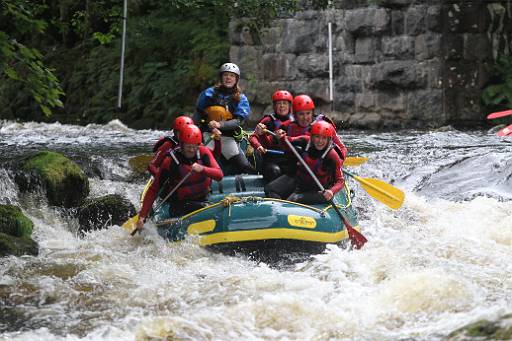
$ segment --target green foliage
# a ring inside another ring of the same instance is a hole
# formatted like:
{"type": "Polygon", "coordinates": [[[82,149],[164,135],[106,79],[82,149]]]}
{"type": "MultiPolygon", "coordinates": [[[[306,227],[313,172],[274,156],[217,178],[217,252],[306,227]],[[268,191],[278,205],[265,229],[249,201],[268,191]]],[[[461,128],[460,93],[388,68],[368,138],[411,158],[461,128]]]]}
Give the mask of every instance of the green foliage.
{"type": "Polygon", "coordinates": [[[3,0],[0,4],[0,21],[4,21],[9,20],[13,22],[14,31],[19,37],[15,36],[11,37],[8,33],[0,30],[0,79],[6,82],[11,81],[21,83],[24,90],[30,92],[34,100],[38,103],[41,110],[45,116],[51,116],[51,108],[64,106],[59,97],[64,94],[59,83],[53,72],[54,70],[45,66],[42,61],[43,57],[38,49],[28,47],[18,41],[30,33],[41,34],[46,27],[46,22],[39,20],[33,18],[34,13],[44,7],[38,6],[34,6],[31,11],[25,7],[25,2],[17,0],[3,0]]]}
{"type": "Polygon", "coordinates": [[[167,127],[176,115],[195,110],[196,98],[201,90],[216,81],[218,66],[229,60],[228,26],[230,18],[248,17],[252,31],[257,35],[260,28],[277,16],[290,14],[297,9],[298,0],[163,0],[143,0],[129,1],[128,29],[123,92],[123,113],[116,112],[118,86],[123,0],[72,1],[62,0],[31,2],[23,0],[0,0],[0,92],[0,114],[31,119],[38,116],[28,98],[29,93],[45,115],[49,115],[53,108],[62,106],[61,98],[65,91],[64,110],[54,110],[54,118],[64,122],[83,123],[94,122],[103,123],[116,118],[137,127],[167,127]],[[4,26],[11,18],[15,18],[13,25],[4,26]],[[62,87],[55,75],[62,81],[62,87]]]}
{"type": "Polygon", "coordinates": [[[512,107],[512,56],[505,56],[500,58],[495,65],[493,70],[494,76],[497,80],[494,84],[488,86],[483,90],[482,99],[486,105],[512,107]]]}

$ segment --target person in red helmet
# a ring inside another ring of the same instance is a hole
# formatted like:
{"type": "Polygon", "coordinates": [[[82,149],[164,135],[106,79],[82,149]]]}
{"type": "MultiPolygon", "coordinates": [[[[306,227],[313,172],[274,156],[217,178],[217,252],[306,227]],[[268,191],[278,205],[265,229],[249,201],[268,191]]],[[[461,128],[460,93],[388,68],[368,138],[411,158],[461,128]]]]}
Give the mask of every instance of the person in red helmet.
{"type": "Polygon", "coordinates": [[[345,183],[341,167],[342,163],[338,154],[334,149],[333,137],[337,134],[331,123],[324,121],[317,121],[311,126],[310,135],[304,135],[297,137],[287,137],[285,134],[282,138],[288,138],[294,147],[299,146],[302,148],[301,154],[306,163],[317,177],[325,189],[324,193],[319,191],[316,184],[302,164],[298,163],[297,172],[295,176],[283,175],[265,186],[265,194],[270,197],[289,200],[306,204],[312,204],[323,203],[332,199],[333,196],[343,188],[345,183]]]}
{"type": "Polygon", "coordinates": [[[167,201],[171,203],[170,214],[173,217],[181,216],[206,206],[212,180],[220,181],[223,177],[223,173],[211,152],[208,148],[201,144],[202,140],[202,134],[200,129],[194,125],[188,125],[180,131],[180,141],[179,146],[169,151],[158,170],[156,174],[153,182],[146,194],[139,215],[139,219],[137,223],[137,229],[143,228],[145,220],[149,213],[161,187],[165,187],[161,194],[163,198],[184,178],[191,172],[187,179],[174,193],[167,201]]]}
{"type": "MultiPolygon", "coordinates": [[[[298,95],[293,100],[293,120],[286,124],[283,124],[282,128],[277,132],[278,138],[282,138],[285,133],[290,137],[295,137],[303,135],[308,135],[312,124],[319,121],[325,121],[332,125],[335,131],[335,126],[333,121],[325,115],[320,113],[315,115],[315,105],[312,99],[307,95],[298,95]]],[[[343,163],[348,153],[348,151],[346,147],[336,133],[333,137],[332,138],[337,151],[343,163]]]]}
{"type": "Polygon", "coordinates": [[[157,141],[153,147],[153,153],[155,153],[154,157],[150,162],[148,166],[148,170],[154,177],[166,154],[170,149],[174,148],[178,145],[179,141],[179,134],[180,130],[189,125],[194,124],[192,118],[184,115],[177,117],[174,121],[170,134],[162,137],[157,141]]]}
{"type": "Polygon", "coordinates": [[[283,90],[276,90],[272,96],[273,106],[273,113],[263,116],[255,127],[254,133],[250,136],[249,140],[254,149],[263,156],[263,175],[266,182],[270,182],[285,173],[288,173],[290,169],[288,161],[279,154],[267,153],[268,149],[272,151],[277,150],[282,151],[283,147],[278,139],[271,135],[266,133],[266,130],[274,132],[281,128],[284,124],[288,124],[291,119],[293,96],[289,91],[283,90]]]}
{"type": "MultiPolygon", "coordinates": [[[[172,130],[170,135],[164,136],[157,141],[153,148],[153,151],[155,154],[153,158],[150,162],[148,166],[148,170],[151,175],[155,176],[162,162],[169,151],[179,145],[179,139],[180,131],[190,125],[195,125],[191,117],[183,115],[176,118],[173,124],[172,130]]],[[[216,157],[220,155],[220,142],[218,137],[213,137],[215,140],[213,154],[216,157]]]]}

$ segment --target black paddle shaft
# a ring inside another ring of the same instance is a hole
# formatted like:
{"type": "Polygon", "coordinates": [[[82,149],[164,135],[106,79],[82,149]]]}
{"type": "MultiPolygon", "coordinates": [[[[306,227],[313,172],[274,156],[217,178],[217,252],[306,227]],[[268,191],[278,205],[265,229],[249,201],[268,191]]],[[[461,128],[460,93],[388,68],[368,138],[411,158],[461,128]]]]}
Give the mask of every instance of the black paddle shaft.
{"type": "MultiPolygon", "coordinates": [[[[326,200],[330,203],[345,225],[351,241],[354,246],[358,249],[362,247],[366,241],[367,241],[365,237],[352,227],[344,217],[339,209],[334,202],[334,195],[330,200],[326,200]]],[[[322,193],[325,192],[325,189],[316,176],[297,151],[287,138],[285,137],[285,141],[287,145],[291,150],[302,165],[313,179],[322,193]]]]}
{"type": "MultiPolygon", "coordinates": [[[[165,197],[153,211],[154,212],[156,212],[168,199],[190,176],[192,174],[193,170],[190,170],[183,178],[165,197]]],[[[139,229],[136,228],[130,233],[132,237],[133,236],[137,233],[139,229]]]]}

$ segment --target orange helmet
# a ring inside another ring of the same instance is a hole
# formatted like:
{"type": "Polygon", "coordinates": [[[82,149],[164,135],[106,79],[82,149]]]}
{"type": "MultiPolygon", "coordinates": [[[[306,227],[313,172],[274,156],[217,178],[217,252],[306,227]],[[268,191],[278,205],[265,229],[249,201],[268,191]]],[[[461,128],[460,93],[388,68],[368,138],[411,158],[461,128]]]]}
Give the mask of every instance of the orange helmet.
{"type": "Polygon", "coordinates": [[[331,138],[336,134],[335,130],[332,124],[331,124],[326,121],[317,121],[312,125],[310,133],[312,135],[319,135],[331,138]]]}
{"type": "Polygon", "coordinates": [[[293,100],[293,112],[297,112],[313,110],[315,107],[313,100],[307,95],[298,95],[300,96],[296,96],[293,100]]]}
{"type": "Polygon", "coordinates": [[[282,100],[285,100],[291,103],[293,102],[293,98],[292,94],[288,91],[284,90],[276,90],[272,96],[272,101],[274,102],[282,100]]]}
{"type": "Polygon", "coordinates": [[[180,135],[179,138],[181,143],[192,144],[201,144],[202,140],[202,134],[200,128],[193,124],[189,124],[191,125],[187,125],[180,131],[180,135]]]}
{"type": "Polygon", "coordinates": [[[181,131],[182,129],[188,125],[192,125],[194,124],[193,120],[190,117],[183,115],[176,118],[173,124],[173,129],[176,131],[181,131]]]}

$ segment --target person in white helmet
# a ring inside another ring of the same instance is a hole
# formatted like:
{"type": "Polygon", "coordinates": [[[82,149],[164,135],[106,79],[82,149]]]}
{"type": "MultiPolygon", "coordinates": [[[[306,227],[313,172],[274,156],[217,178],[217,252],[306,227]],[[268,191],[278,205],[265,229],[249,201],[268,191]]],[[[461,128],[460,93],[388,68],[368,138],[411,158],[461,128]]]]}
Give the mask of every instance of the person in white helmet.
{"type": "MultiPolygon", "coordinates": [[[[219,70],[219,83],[202,91],[197,101],[196,112],[193,117],[195,123],[200,127],[203,132],[217,134],[221,134],[221,154],[228,162],[236,168],[235,173],[255,173],[255,169],[251,166],[244,153],[240,149],[239,144],[235,138],[241,131],[240,125],[250,115],[250,105],[248,99],[241,91],[238,85],[240,74],[240,69],[235,63],[224,63],[219,70]]],[[[213,149],[213,141],[207,146],[213,149]]]]}

